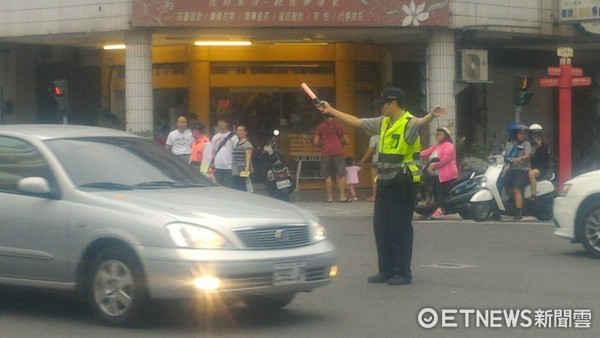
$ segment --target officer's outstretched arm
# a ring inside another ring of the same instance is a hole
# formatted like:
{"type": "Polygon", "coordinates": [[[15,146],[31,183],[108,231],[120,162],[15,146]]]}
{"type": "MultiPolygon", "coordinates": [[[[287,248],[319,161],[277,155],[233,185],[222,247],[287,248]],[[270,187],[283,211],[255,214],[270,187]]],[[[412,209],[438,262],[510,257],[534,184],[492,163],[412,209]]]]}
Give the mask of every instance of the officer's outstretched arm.
{"type": "Polygon", "coordinates": [[[342,112],[334,108],[326,101],[322,101],[316,105],[322,114],[329,114],[333,116],[339,120],[345,123],[354,127],[358,128],[362,127],[360,119],[355,116],[342,112]]]}
{"type": "Polygon", "coordinates": [[[420,126],[425,126],[430,124],[433,119],[434,119],[441,116],[446,115],[448,110],[447,107],[441,106],[434,106],[429,113],[425,116],[417,120],[417,124],[420,126]]]}

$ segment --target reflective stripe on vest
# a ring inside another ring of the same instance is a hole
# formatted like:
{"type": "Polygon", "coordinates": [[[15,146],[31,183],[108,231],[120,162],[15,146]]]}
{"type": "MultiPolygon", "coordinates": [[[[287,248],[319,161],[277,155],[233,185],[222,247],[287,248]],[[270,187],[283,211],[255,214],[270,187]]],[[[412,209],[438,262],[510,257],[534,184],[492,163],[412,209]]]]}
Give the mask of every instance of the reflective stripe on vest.
{"type": "Polygon", "coordinates": [[[417,138],[414,144],[408,144],[405,133],[408,123],[414,116],[406,111],[393,125],[390,125],[390,117],[384,117],[381,127],[380,136],[378,166],[378,180],[393,180],[405,167],[409,169],[412,174],[414,183],[421,182],[420,169],[414,162],[418,158],[421,149],[420,138],[417,138]]]}

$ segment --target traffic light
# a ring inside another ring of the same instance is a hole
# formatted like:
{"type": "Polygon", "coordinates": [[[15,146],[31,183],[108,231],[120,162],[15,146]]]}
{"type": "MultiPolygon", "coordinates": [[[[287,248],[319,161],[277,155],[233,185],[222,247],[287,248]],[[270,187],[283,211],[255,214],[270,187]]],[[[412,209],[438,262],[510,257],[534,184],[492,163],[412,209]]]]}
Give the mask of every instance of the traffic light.
{"type": "Polygon", "coordinates": [[[69,112],[70,108],[69,95],[68,81],[64,79],[60,79],[62,80],[57,80],[53,81],[50,87],[55,100],[58,105],[58,110],[64,112],[69,112]]]}
{"type": "Polygon", "coordinates": [[[533,77],[523,76],[519,76],[516,85],[516,89],[514,94],[514,98],[513,100],[515,105],[521,106],[526,105],[530,102],[532,97],[534,93],[527,90],[533,82],[533,77]]]}

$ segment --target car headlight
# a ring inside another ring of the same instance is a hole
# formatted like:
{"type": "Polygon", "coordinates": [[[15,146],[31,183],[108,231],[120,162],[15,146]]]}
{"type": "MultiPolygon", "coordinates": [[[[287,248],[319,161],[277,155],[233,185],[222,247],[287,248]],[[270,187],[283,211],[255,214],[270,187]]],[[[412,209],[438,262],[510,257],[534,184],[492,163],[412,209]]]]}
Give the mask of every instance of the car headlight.
{"type": "Polygon", "coordinates": [[[311,222],[311,227],[312,237],[315,242],[321,241],[326,239],[327,235],[325,227],[318,222],[314,221],[315,222],[311,222]]]}
{"type": "Polygon", "coordinates": [[[166,226],[173,241],[177,246],[182,247],[202,249],[220,249],[227,248],[229,245],[226,239],[220,234],[210,229],[196,225],[183,223],[171,223],[166,226]]]}

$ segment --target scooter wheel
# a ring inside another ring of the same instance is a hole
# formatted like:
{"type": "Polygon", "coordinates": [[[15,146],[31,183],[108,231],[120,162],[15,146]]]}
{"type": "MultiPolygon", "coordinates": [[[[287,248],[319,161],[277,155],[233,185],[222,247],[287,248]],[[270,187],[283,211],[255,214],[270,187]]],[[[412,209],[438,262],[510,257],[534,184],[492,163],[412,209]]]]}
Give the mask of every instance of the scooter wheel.
{"type": "Polygon", "coordinates": [[[470,210],[469,214],[471,215],[472,219],[478,222],[483,222],[487,220],[491,215],[493,211],[492,209],[492,205],[491,201],[487,201],[483,202],[479,202],[471,203],[469,208],[470,210]]]}

